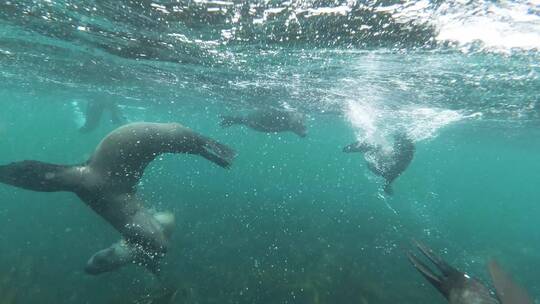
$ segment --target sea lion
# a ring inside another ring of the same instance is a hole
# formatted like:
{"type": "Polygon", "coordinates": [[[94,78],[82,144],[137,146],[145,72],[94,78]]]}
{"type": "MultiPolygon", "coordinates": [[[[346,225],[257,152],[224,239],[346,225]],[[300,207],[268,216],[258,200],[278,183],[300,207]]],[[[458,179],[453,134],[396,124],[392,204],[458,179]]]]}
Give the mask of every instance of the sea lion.
{"type": "Polygon", "coordinates": [[[305,137],[307,134],[305,123],[305,117],[300,113],[286,110],[270,109],[265,109],[263,110],[257,110],[245,116],[223,116],[222,121],[220,125],[225,128],[233,125],[240,124],[248,126],[248,127],[261,132],[273,133],[280,132],[285,132],[289,131],[294,133],[301,137],[305,137]]]}
{"type": "Polygon", "coordinates": [[[117,125],[122,124],[125,120],[116,102],[100,100],[92,100],[88,102],[87,107],[85,114],[85,124],[78,130],[83,133],[87,133],[92,131],[97,128],[105,110],[109,111],[111,115],[111,120],[113,124],[117,125]]]}
{"type": "Polygon", "coordinates": [[[478,280],[456,269],[447,263],[438,256],[434,254],[432,250],[417,242],[416,246],[424,256],[426,256],[437,268],[441,275],[433,271],[417,257],[410,252],[407,254],[409,260],[418,271],[447,299],[450,304],[502,304],[494,293],[478,280]]]}
{"type": "MultiPolygon", "coordinates": [[[[29,190],[46,192],[65,191],[73,192],[88,206],[120,232],[126,244],[137,249],[151,259],[158,259],[167,251],[168,239],[163,223],[156,219],[154,213],[143,207],[143,203],[136,196],[136,187],[148,164],[157,156],[164,153],[186,153],[199,155],[226,169],[230,166],[236,153],[228,147],[176,123],[148,123],[142,122],[128,124],[114,130],[103,139],[87,162],[79,165],[59,165],[30,160],[16,162],[0,166],[0,182],[29,190]]],[[[111,246],[123,252],[120,244],[111,246]]],[[[154,266],[146,262],[145,266],[152,270],[154,266]]]]}
{"type": "Polygon", "coordinates": [[[382,146],[369,143],[363,141],[359,141],[344,147],[343,152],[349,153],[354,152],[359,152],[364,153],[364,157],[367,163],[369,170],[385,179],[384,190],[387,194],[393,194],[392,185],[393,181],[399,177],[402,172],[404,172],[411,162],[413,158],[415,150],[414,143],[406,133],[398,133],[393,136],[394,141],[391,150],[387,150],[382,146]]]}

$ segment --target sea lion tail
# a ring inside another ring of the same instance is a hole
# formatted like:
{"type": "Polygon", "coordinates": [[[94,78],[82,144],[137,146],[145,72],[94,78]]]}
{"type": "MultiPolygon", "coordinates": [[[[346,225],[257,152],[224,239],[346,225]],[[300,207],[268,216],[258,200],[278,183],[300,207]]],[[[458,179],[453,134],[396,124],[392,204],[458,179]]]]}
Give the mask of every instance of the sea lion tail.
{"type": "Polygon", "coordinates": [[[204,137],[204,143],[200,152],[199,153],[200,155],[222,167],[227,168],[231,166],[236,154],[235,150],[212,139],[204,137]]]}
{"type": "Polygon", "coordinates": [[[221,120],[220,126],[223,126],[221,127],[226,128],[232,126],[236,124],[241,124],[243,123],[243,119],[240,117],[225,115],[223,116],[221,116],[222,122],[221,120]]]}
{"type": "Polygon", "coordinates": [[[15,162],[5,165],[0,165],[0,182],[6,184],[34,191],[45,192],[70,191],[74,191],[75,181],[67,178],[66,171],[73,167],[69,166],[52,164],[30,160],[24,160],[26,161],[15,162]]]}

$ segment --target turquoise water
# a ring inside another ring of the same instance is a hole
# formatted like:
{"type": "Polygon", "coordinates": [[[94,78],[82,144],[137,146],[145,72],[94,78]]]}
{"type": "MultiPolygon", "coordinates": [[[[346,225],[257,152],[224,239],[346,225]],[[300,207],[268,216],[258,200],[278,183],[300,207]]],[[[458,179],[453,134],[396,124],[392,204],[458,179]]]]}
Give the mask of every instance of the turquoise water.
{"type": "Polygon", "coordinates": [[[0,184],[0,303],[159,303],[140,300],[164,286],[179,290],[175,300],[163,303],[445,303],[445,299],[418,274],[405,257],[413,239],[421,240],[458,268],[490,284],[486,263],[496,258],[534,298],[540,294],[536,270],[540,265],[540,235],[537,231],[540,160],[539,96],[540,88],[540,4],[529,1],[468,3],[436,1],[364,1],[256,2],[30,1],[0,3],[0,135],[2,164],[27,159],[73,164],[86,161],[102,138],[116,127],[105,118],[93,133],[79,134],[87,101],[97,99],[117,102],[129,121],[178,122],[234,148],[239,153],[230,170],[224,170],[199,157],[190,155],[166,155],[154,161],[146,171],[138,192],[150,208],[173,211],[177,219],[170,250],[163,262],[162,283],[141,267],[131,266],[95,277],[84,273],[83,268],[90,255],[118,240],[118,233],[70,193],[37,193],[0,184]],[[383,195],[382,181],[368,170],[362,155],[341,153],[343,147],[359,138],[382,141],[397,130],[406,130],[416,142],[416,152],[410,166],[394,183],[394,196],[383,195]],[[220,116],[269,106],[293,109],[307,115],[308,136],[302,139],[292,133],[264,134],[244,127],[220,128],[220,116]],[[477,33],[479,21],[491,30],[477,33]]]}

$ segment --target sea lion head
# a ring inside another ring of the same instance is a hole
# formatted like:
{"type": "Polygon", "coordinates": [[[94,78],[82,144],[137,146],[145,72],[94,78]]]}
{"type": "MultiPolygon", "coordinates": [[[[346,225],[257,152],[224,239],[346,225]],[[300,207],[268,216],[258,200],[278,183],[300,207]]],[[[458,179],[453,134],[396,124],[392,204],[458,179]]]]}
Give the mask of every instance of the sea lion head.
{"type": "Polygon", "coordinates": [[[112,271],[117,269],[134,259],[133,251],[124,241],[120,241],[105,249],[99,251],[92,256],[88,261],[84,269],[87,274],[93,275],[97,275],[103,273],[112,271]]]}

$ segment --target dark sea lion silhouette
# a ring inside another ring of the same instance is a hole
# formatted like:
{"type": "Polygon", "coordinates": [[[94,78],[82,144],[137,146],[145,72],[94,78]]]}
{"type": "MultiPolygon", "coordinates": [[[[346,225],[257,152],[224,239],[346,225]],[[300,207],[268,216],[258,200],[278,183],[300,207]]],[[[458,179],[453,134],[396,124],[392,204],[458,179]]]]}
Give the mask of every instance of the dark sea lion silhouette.
{"type": "Polygon", "coordinates": [[[85,114],[85,124],[78,130],[83,133],[87,133],[92,131],[97,128],[102,118],[104,110],[108,110],[111,115],[111,119],[112,123],[118,125],[124,123],[125,119],[122,114],[116,102],[100,100],[92,100],[88,102],[87,107],[85,114]]]}
{"type": "Polygon", "coordinates": [[[388,151],[382,146],[372,144],[362,141],[356,142],[345,147],[342,151],[347,153],[356,152],[364,153],[364,157],[367,163],[369,170],[385,179],[384,191],[389,194],[393,194],[392,185],[393,181],[399,177],[402,172],[404,172],[411,162],[413,158],[415,150],[414,142],[404,133],[398,133],[394,135],[394,139],[392,149],[388,151]]]}
{"type": "Polygon", "coordinates": [[[244,116],[223,116],[221,124],[222,127],[228,127],[239,124],[248,126],[248,127],[258,131],[271,133],[291,131],[301,137],[305,137],[307,134],[305,123],[305,117],[300,113],[288,110],[268,109],[257,110],[244,116]]]}
{"type": "Polygon", "coordinates": [[[430,269],[428,266],[412,253],[408,252],[408,258],[415,268],[447,299],[450,304],[500,304],[501,302],[497,299],[496,295],[481,282],[462,272],[456,269],[447,263],[438,256],[430,249],[415,241],[416,246],[422,254],[428,258],[437,268],[440,274],[430,269]]]}
{"type": "MultiPolygon", "coordinates": [[[[119,231],[126,243],[136,249],[138,254],[145,254],[150,260],[157,259],[167,251],[168,239],[165,229],[152,212],[143,207],[143,202],[136,197],[136,187],[148,164],[157,156],[164,153],[186,153],[199,155],[225,168],[230,166],[236,153],[230,148],[211,139],[201,135],[179,124],[146,123],[142,122],[122,126],[109,133],[100,143],[91,157],[86,163],[77,165],[59,165],[30,160],[11,163],[0,167],[0,182],[29,190],[46,192],[65,191],[73,192],[87,205],[119,231]]],[[[154,265],[146,263],[147,268],[153,270],[154,265]]],[[[113,249],[121,249],[116,244],[113,249]]]]}

